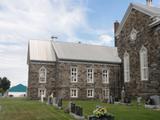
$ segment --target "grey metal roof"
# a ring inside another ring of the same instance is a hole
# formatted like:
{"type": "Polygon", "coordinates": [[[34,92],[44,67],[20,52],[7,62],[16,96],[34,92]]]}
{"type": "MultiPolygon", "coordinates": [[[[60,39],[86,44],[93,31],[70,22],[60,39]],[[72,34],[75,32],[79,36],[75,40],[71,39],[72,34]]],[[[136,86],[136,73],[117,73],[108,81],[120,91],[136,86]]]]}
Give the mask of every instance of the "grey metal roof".
{"type": "Polygon", "coordinates": [[[30,40],[29,43],[29,52],[28,50],[29,54],[29,58],[30,60],[41,61],[49,61],[53,62],[56,61],[56,58],[54,50],[52,47],[53,47],[51,43],[51,41],[43,40],[45,41],[37,40],[30,40]]]}
{"type": "MultiPolygon", "coordinates": [[[[132,9],[135,9],[145,14],[150,16],[151,18],[155,17],[159,17],[160,15],[160,8],[152,6],[149,6],[138,3],[131,3],[128,8],[123,18],[117,31],[116,36],[119,35],[119,34],[121,31],[124,25],[126,20],[130,13],[132,9]]],[[[154,24],[157,22],[159,21],[154,22],[156,21],[153,21],[154,24]]]]}
{"type": "Polygon", "coordinates": [[[117,48],[113,47],[100,46],[96,45],[92,45],[77,43],[73,43],[57,42],[52,42],[58,59],[66,60],[89,61],[106,62],[116,63],[120,63],[121,61],[121,60],[118,56],[117,48]]]}
{"type": "Polygon", "coordinates": [[[29,43],[29,60],[40,61],[51,61],[55,62],[57,57],[60,60],[86,61],[89,62],[104,62],[117,63],[121,63],[121,59],[118,56],[117,48],[113,47],[100,46],[96,45],[92,45],[76,43],[57,42],[50,41],[30,40],[29,43]]]}

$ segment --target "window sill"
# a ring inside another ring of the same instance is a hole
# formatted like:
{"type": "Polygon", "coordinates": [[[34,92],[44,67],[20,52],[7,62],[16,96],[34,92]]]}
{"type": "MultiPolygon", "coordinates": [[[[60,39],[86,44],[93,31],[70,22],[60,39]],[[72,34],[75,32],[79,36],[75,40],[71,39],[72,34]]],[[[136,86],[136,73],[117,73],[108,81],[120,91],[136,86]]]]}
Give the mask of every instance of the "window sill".
{"type": "Polygon", "coordinates": [[[73,97],[75,96],[70,96],[70,98],[78,98],[78,96],[73,97]]]}
{"type": "Polygon", "coordinates": [[[87,96],[87,98],[94,98],[94,96],[87,96]]]}
{"type": "Polygon", "coordinates": [[[47,82],[38,82],[41,84],[45,84],[47,82]]]}

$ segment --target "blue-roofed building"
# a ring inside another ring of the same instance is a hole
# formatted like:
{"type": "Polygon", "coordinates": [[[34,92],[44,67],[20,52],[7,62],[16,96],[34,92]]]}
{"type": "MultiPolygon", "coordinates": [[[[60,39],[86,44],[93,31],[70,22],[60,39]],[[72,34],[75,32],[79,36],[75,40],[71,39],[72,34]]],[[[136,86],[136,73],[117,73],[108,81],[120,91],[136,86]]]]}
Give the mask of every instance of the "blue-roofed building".
{"type": "Polygon", "coordinates": [[[21,84],[19,84],[10,88],[8,94],[9,96],[18,97],[25,97],[27,92],[27,87],[21,84]]]}

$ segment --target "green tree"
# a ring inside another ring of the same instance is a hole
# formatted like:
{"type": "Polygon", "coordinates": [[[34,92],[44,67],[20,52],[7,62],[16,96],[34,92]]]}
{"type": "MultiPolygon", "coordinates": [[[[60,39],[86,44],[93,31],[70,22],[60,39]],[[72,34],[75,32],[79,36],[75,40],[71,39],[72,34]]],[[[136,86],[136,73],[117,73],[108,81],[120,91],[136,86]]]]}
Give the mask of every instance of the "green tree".
{"type": "Polygon", "coordinates": [[[1,78],[0,76],[0,93],[4,94],[10,87],[10,81],[5,77],[1,78]]]}

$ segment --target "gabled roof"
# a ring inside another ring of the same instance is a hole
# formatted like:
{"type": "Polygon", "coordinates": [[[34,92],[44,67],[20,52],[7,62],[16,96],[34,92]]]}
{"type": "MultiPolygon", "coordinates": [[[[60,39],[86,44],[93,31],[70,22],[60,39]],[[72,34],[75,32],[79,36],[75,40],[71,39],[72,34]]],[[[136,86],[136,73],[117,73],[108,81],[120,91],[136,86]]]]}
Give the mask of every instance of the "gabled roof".
{"type": "Polygon", "coordinates": [[[29,55],[28,54],[29,59],[28,57],[29,60],[37,61],[41,60],[39,61],[46,61],[55,62],[56,60],[56,58],[54,50],[52,47],[53,47],[51,43],[51,41],[43,40],[45,41],[37,40],[30,40],[29,43],[29,49],[28,47],[29,51],[28,49],[29,55]]]}
{"type": "Polygon", "coordinates": [[[128,17],[132,10],[133,9],[135,9],[151,17],[151,18],[154,17],[159,17],[160,15],[160,8],[155,7],[151,6],[149,6],[137,3],[131,3],[128,8],[121,22],[119,27],[118,28],[117,33],[116,31],[116,36],[119,35],[119,34],[121,31],[128,17]]]}
{"type": "Polygon", "coordinates": [[[108,47],[104,46],[92,45],[76,43],[57,42],[49,41],[31,40],[30,39],[29,45],[28,60],[33,61],[47,61],[45,62],[51,61],[55,62],[57,58],[57,60],[68,60],[77,61],[96,62],[102,62],[117,63],[121,63],[121,60],[118,56],[117,48],[115,47],[108,47]]]}
{"type": "Polygon", "coordinates": [[[57,42],[53,42],[53,44],[56,54],[58,58],[58,59],[63,60],[69,60],[84,61],[107,62],[116,63],[120,63],[121,61],[119,57],[118,56],[117,48],[115,47],[109,47],[96,45],[92,45],[77,43],[73,43],[57,42]]]}
{"type": "Polygon", "coordinates": [[[26,92],[27,91],[27,87],[21,84],[19,84],[15,86],[10,88],[9,91],[10,92],[26,92]]]}

